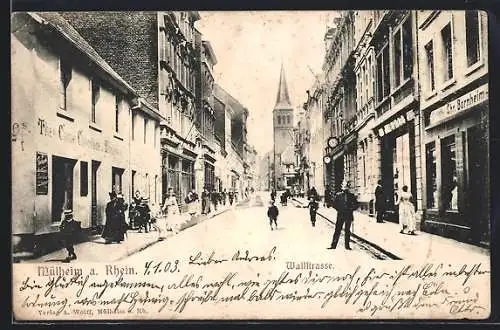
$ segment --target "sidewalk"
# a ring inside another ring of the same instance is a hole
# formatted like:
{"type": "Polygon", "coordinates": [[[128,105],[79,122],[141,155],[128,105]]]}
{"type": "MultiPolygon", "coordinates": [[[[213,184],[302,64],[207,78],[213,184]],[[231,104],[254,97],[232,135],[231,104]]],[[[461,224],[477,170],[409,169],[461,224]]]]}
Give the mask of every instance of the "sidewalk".
{"type": "MultiPolygon", "coordinates": [[[[419,232],[414,236],[399,233],[400,229],[399,224],[390,222],[377,223],[376,219],[360,212],[354,212],[354,219],[351,230],[354,237],[359,237],[396,256],[404,260],[428,262],[434,261],[443,262],[461,261],[472,262],[481,262],[489,265],[490,261],[490,255],[487,249],[464,243],[455,240],[424,232],[419,232]]],[[[321,204],[317,214],[322,216],[333,222],[336,220],[336,211],[332,208],[324,208],[321,204]]],[[[307,205],[308,201],[304,198],[294,198],[293,200],[303,205],[307,205]]]]}
{"type": "MultiPolygon", "coordinates": [[[[99,236],[90,237],[88,241],[83,242],[75,246],[75,251],[78,257],[77,262],[115,262],[130,256],[147,248],[159,242],[158,237],[158,233],[155,229],[147,233],[140,233],[135,230],[130,230],[122,243],[105,244],[105,241],[99,236]]],[[[187,229],[200,223],[216,216],[231,209],[231,207],[227,206],[225,207],[218,207],[217,211],[213,211],[207,215],[198,214],[181,224],[180,231],[187,229]]],[[[20,262],[29,263],[54,262],[62,262],[67,256],[67,251],[63,248],[35,259],[23,260],[20,262]]],[[[167,240],[171,237],[175,235],[173,232],[169,231],[167,235],[167,240]]]]}

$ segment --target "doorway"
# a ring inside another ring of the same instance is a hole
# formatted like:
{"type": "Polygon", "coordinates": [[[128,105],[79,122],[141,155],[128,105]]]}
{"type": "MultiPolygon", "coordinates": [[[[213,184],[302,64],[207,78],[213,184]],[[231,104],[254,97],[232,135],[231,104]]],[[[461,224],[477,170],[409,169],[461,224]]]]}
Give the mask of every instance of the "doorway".
{"type": "Polygon", "coordinates": [[[60,222],[63,210],[68,209],[72,210],[73,206],[73,181],[74,167],[76,163],[76,160],[55,156],[52,156],[52,162],[53,166],[52,171],[52,222],[60,222]]]}
{"type": "Polygon", "coordinates": [[[467,131],[469,180],[467,195],[469,220],[472,233],[472,238],[475,243],[484,243],[488,244],[490,239],[489,214],[489,181],[488,164],[489,160],[488,155],[488,140],[486,131],[479,125],[468,129],[467,131]]]}
{"type": "Polygon", "coordinates": [[[100,162],[92,160],[92,164],[91,183],[91,227],[97,227],[98,223],[97,197],[97,193],[98,189],[97,190],[98,180],[98,171],[100,164],[100,162]]]}

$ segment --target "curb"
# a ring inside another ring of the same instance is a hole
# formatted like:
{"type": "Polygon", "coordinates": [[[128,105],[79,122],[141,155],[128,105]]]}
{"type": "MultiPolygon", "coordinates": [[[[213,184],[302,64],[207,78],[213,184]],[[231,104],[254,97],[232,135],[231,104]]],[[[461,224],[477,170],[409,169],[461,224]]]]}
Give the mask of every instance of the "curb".
{"type": "MultiPolygon", "coordinates": [[[[111,262],[118,262],[123,260],[133,255],[143,251],[148,248],[160,242],[164,242],[164,240],[162,241],[156,239],[152,241],[139,247],[132,250],[125,255],[111,262]]],[[[215,217],[226,212],[230,210],[230,208],[226,208],[228,209],[221,210],[220,212],[211,214],[204,219],[198,222],[196,222],[191,225],[185,227],[180,230],[179,233],[183,231],[193,227],[205,221],[215,217]]]]}
{"type": "MultiPolygon", "coordinates": [[[[366,244],[368,244],[378,249],[383,253],[390,257],[391,259],[396,260],[404,260],[398,256],[395,255],[389,251],[379,245],[372,242],[352,232],[351,231],[351,236],[366,244]]],[[[335,222],[319,212],[317,212],[318,215],[333,224],[335,224],[335,222]]],[[[302,205],[305,204],[295,198],[292,198],[292,200],[302,205]]]]}

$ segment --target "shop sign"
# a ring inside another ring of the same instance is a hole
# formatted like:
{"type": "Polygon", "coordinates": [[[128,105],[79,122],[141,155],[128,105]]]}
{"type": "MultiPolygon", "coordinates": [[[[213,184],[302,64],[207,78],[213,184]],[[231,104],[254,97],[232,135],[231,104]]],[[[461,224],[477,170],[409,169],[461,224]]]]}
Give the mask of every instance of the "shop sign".
{"type": "Polygon", "coordinates": [[[111,141],[104,139],[97,139],[86,135],[82,129],[77,131],[61,123],[57,128],[49,125],[46,120],[39,118],[38,121],[39,134],[48,137],[55,137],[63,142],[78,145],[93,150],[112,154],[116,155],[120,154],[120,149],[113,146],[111,141]]]}
{"type": "Polygon", "coordinates": [[[435,110],[431,112],[429,120],[429,125],[433,125],[437,123],[453,116],[459,113],[475,106],[479,104],[488,99],[488,84],[485,84],[466,94],[450,102],[444,106],[435,110]]]}
{"type": "Polygon", "coordinates": [[[405,115],[401,115],[396,118],[392,121],[382,127],[378,129],[378,135],[381,137],[395,130],[403,125],[408,122],[414,119],[414,115],[413,111],[408,111],[405,115]]]}
{"type": "Polygon", "coordinates": [[[36,195],[48,195],[48,185],[49,181],[48,174],[48,155],[45,153],[37,152],[36,155],[36,195]]]}

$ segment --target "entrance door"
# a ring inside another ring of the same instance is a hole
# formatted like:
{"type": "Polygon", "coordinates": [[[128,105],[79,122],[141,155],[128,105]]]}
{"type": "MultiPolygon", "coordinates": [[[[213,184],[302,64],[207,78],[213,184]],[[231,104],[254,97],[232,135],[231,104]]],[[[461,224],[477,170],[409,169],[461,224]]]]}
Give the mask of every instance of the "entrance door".
{"type": "Polygon", "coordinates": [[[52,156],[52,162],[53,166],[52,173],[52,221],[57,222],[61,221],[61,216],[64,209],[73,209],[73,171],[76,161],[62,157],[52,156]]]}
{"type": "Polygon", "coordinates": [[[488,152],[486,131],[479,126],[468,129],[468,150],[469,182],[467,194],[469,219],[472,232],[472,238],[476,243],[483,242],[489,242],[490,238],[489,217],[489,193],[488,152]]]}
{"type": "Polygon", "coordinates": [[[98,214],[97,209],[97,186],[98,182],[97,178],[98,174],[98,169],[100,165],[100,162],[92,160],[92,164],[91,183],[91,227],[96,227],[97,225],[98,214]]]}
{"type": "Polygon", "coordinates": [[[341,157],[336,158],[334,162],[334,187],[336,193],[342,189],[342,183],[344,179],[344,156],[339,156],[341,157]]]}

